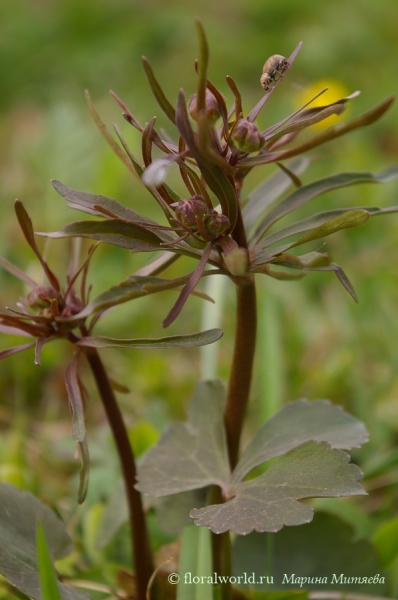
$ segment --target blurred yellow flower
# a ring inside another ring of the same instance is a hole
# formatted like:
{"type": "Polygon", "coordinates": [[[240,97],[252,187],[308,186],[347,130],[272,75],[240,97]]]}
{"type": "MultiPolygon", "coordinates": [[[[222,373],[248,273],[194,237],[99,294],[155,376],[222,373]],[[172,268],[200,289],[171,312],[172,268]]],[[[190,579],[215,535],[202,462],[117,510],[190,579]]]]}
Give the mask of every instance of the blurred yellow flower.
{"type": "MultiPolygon", "coordinates": [[[[295,108],[298,108],[308,102],[318,93],[324,88],[328,88],[326,92],[317,98],[310,104],[308,108],[327,105],[346,97],[349,93],[345,86],[339,81],[331,79],[321,79],[297,91],[294,101],[295,108]]],[[[341,117],[340,115],[332,115],[329,117],[313,126],[319,130],[324,130],[337,123],[341,117]]]]}

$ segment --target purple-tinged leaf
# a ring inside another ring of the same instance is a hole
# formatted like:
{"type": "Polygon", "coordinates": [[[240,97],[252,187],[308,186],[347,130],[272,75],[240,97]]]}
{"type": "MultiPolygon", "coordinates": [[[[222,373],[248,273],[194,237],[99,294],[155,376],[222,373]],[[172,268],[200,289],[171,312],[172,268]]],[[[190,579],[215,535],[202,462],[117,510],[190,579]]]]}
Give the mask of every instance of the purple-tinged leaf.
{"type": "Polygon", "coordinates": [[[203,156],[199,150],[197,136],[193,131],[188,116],[185,97],[183,90],[180,90],[178,98],[176,114],[176,124],[181,135],[192,154],[198,165],[205,181],[209,187],[215,194],[221,205],[223,214],[227,216],[231,223],[231,231],[236,223],[238,212],[238,202],[235,190],[231,182],[219,167],[203,156]]]}
{"type": "Polygon", "coordinates": [[[217,341],[222,337],[223,333],[220,329],[211,329],[195,334],[191,334],[165,337],[161,338],[148,338],[126,339],[113,338],[105,336],[85,336],[76,344],[83,347],[106,348],[122,348],[151,349],[156,348],[171,349],[192,348],[211,344],[217,341]]]}
{"type": "MultiPolygon", "coordinates": [[[[25,321],[19,316],[15,316],[4,313],[0,313],[0,324],[7,326],[14,327],[24,332],[30,336],[35,337],[46,337],[49,333],[50,330],[44,325],[36,324],[32,324],[25,321]]],[[[38,318],[32,317],[32,320],[38,320],[38,318]]],[[[29,317],[25,317],[26,319],[29,317]]],[[[44,323],[44,317],[43,320],[44,323]]]]}
{"type": "Polygon", "coordinates": [[[69,405],[72,419],[72,433],[74,441],[81,443],[85,440],[86,435],[86,431],[84,415],[83,401],[77,371],[77,355],[75,355],[71,363],[67,367],[65,373],[65,383],[69,401],[69,405]]]}
{"type": "Polygon", "coordinates": [[[18,221],[26,240],[36,256],[39,260],[50,283],[53,286],[55,290],[59,291],[60,287],[57,279],[44,260],[36,244],[32,222],[22,203],[17,199],[14,204],[14,207],[18,221]]]}
{"type": "Polygon", "coordinates": [[[171,121],[175,124],[175,109],[167,99],[160,85],[155,77],[152,69],[146,57],[142,56],[142,61],[145,73],[153,93],[159,105],[171,121]]]}
{"type": "MultiPolygon", "coordinates": [[[[65,318],[65,321],[70,322],[88,317],[91,315],[131,300],[137,298],[167,290],[179,288],[187,283],[189,277],[183,277],[175,279],[164,279],[149,275],[147,276],[130,276],[127,280],[116,286],[115,286],[93,298],[81,312],[70,317],[65,318]]],[[[212,301],[207,295],[205,299],[212,301]]],[[[209,269],[208,274],[213,273],[209,269]]]]}
{"type": "MultiPolygon", "coordinates": [[[[5,483],[0,483],[0,572],[9,582],[13,586],[30,598],[37,600],[42,600],[38,572],[36,546],[36,534],[37,522],[41,521],[53,560],[58,560],[68,556],[73,550],[73,544],[63,524],[51,510],[32,495],[5,483]]],[[[84,592],[59,582],[58,585],[62,600],[89,600],[89,596],[84,592]]]]}
{"type": "Polygon", "coordinates": [[[236,120],[240,120],[243,116],[242,101],[241,95],[234,80],[229,76],[227,76],[226,81],[229,87],[234,95],[235,99],[235,112],[236,120]]]}
{"type": "Polygon", "coordinates": [[[240,167],[250,168],[262,164],[266,164],[290,158],[306,152],[322,144],[339,137],[353,130],[370,125],[380,119],[393,103],[395,99],[392,95],[377,106],[363,114],[345,123],[334,126],[308,141],[298,146],[283,151],[260,154],[256,156],[249,156],[238,163],[240,167]]]}
{"type": "Polygon", "coordinates": [[[163,496],[205,487],[214,484],[224,487],[229,477],[229,468],[225,434],[223,423],[223,411],[225,399],[225,391],[221,383],[217,381],[207,381],[199,384],[196,388],[193,400],[189,409],[189,423],[177,423],[170,426],[163,435],[159,443],[146,454],[138,470],[138,483],[136,488],[145,494],[153,496],[163,496]]]}
{"type": "Polygon", "coordinates": [[[233,485],[241,480],[255,467],[271,459],[284,454],[308,441],[328,442],[332,448],[345,449],[357,448],[368,441],[368,434],[364,425],[354,417],[344,411],[342,407],[331,404],[328,400],[309,401],[305,399],[301,399],[295,402],[288,403],[270,419],[262,425],[245,451],[233,474],[233,485]]]}
{"type": "Polygon", "coordinates": [[[25,273],[4,258],[0,256],[0,266],[13,275],[28,285],[33,288],[37,287],[37,283],[25,273]]]}
{"type": "Polygon", "coordinates": [[[144,129],[137,120],[131,112],[126,105],[117,95],[113,90],[110,90],[109,93],[110,95],[125,112],[123,115],[124,118],[139,131],[142,133],[143,129],[144,129]]]}
{"type": "Polygon", "coordinates": [[[358,303],[358,299],[354,289],[352,285],[347,276],[341,267],[335,263],[331,263],[330,267],[317,268],[313,270],[330,270],[334,272],[339,280],[343,286],[349,293],[356,303],[358,303]]]}
{"type": "Polygon", "coordinates": [[[68,224],[56,232],[38,232],[38,235],[53,238],[76,237],[84,237],[97,240],[121,247],[129,249],[133,252],[150,252],[160,249],[161,238],[157,235],[147,229],[137,224],[116,219],[104,221],[80,221],[68,224]]]}
{"type": "Polygon", "coordinates": [[[169,313],[162,323],[163,327],[168,327],[177,317],[180,313],[188,298],[198,283],[202,275],[205,268],[213,247],[213,243],[209,243],[203,252],[197,267],[190,277],[189,280],[181,291],[178,299],[169,313]]]}
{"type": "Polygon", "coordinates": [[[62,183],[56,180],[52,180],[52,185],[57,192],[68,201],[84,208],[96,209],[98,207],[104,208],[112,217],[135,223],[154,223],[154,222],[142,216],[131,209],[123,205],[116,200],[105,196],[81,191],[73,189],[62,183]]]}
{"type": "Polygon", "coordinates": [[[264,532],[277,532],[285,525],[294,526],[309,523],[313,517],[313,508],[297,501],[304,498],[367,495],[358,481],[362,480],[362,474],[358,467],[349,463],[349,456],[340,450],[332,449],[328,443],[309,441],[276,460],[264,474],[252,480],[239,483],[229,491],[235,497],[225,503],[192,510],[190,514],[197,526],[206,526],[218,535],[228,530],[243,536],[253,531],[264,532]]]}
{"type": "MultiPolygon", "coordinates": [[[[264,211],[274,203],[290,186],[292,182],[291,177],[286,174],[288,173],[277,170],[274,174],[269,177],[250,193],[247,201],[243,208],[242,213],[245,225],[247,231],[251,228],[264,211]]],[[[287,165],[288,169],[297,176],[304,172],[311,161],[306,157],[302,157],[291,162],[287,165]]]]}
{"type": "Polygon", "coordinates": [[[361,183],[385,183],[393,180],[398,177],[398,167],[393,166],[377,174],[373,174],[368,172],[353,172],[341,173],[317,180],[296,190],[282,201],[265,216],[257,227],[252,237],[252,241],[256,242],[263,237],[268,229],[276,222],[284,216],[303,205],[314,198],[328,191],[361,183]]]}
{"type": "Polygon", "coordinates": [[[328,89],[327,87],[318,94],[303,106],[292,114],[279,123],[262,132],[267,141],[273,138],[278,138],[290,132],[298,131],[303,128],[323,120],[332,114],[340,114],[345,108],[346,103],[360,95],[360,91],[357,91],[344,98],[338,100],[327,105],[314,107],[304,110],[304,108],[314,101],[318,97],[328,89]],[[287,122],[293,119],[298,114],[299,116],[292,123],[276,133],[272,133],[287,122]]]}
{"type": "Polygon", "coordinates": [[[142,134],[142,153],[145,167],[148,167],[152,162],[152,135],[154,130],[154,126],[156,121],[155,115],[145,126],[144,130],[142,134]]]}
{"type": "Polygon", "coordinates": [[[57,336],[50,336],[46,338],[36,338],[34,364],[41,366],[41,352],[44,345],[49,342],[53,340],[57,336]]]}
{"type": "Polygon", "coordinates": [[[319,92],[312,98],[303,105],[298,109],[280,121],[274,124],[262,132],[263,136],[268,136],[281,127],[286,123],[291,120],[300,113],[310,104],[316,99],[323,94],[329,89],[325,88],[319,92]]]}
{"type": "Polygon", "coordinates": [[[87,495],[89,480],[89,453],[86,438],[82,442],[78,442],[78,447],[80,455],[81,461],[81,468],[79,478],[79,486],[78,490],[77,499],[78,504],[82,504],[84,501],[87,495]]]}
{"type": "MultiPolygon", "coordinates": [[[[18,353],[35,346],[35,342],[32,342],[32,343],[20,345],[1,351],[0,352],[0,360],[14,354],[18,353]]],[[[19,335],[24,335],[22,332],[17,334],[19,335]]],[[[13,331],[10,333],[14,333],[13,331]]]]}
{"type": "Polygon", "coordinates": [[[317,109],[311,109],[301,114],[299,119],[298,119],[278,132],[271,135],[266,139],[266,147],[270,147],[278,139],[293,132],[298,132],[308,127],[318,123],[333,115],[340,115],[346,108],[345,103],[341,102],[340,104],[334,103],[332,105],[317,109]]]}
{"type": "MultiPolygon", "coordinates": [[[[247,120],[254,122],[262,109],[264,105],[275,88],[279,83],[283,79],[280,77],[273,85],[271,89],[267,92],[265,94],[257,104],[251,111],[247,117],[247,120]]],[[[288,65],[285,72],[290,69],[296,57],[302,46],[302,42],[300,42],[288,59],[288,65]]]]}
{"type": "Polygon", "coordinates": [[[116,142],[102,121],[95,109],[90,96],[88,90],[85,90],[85,98],[90,112],[94,122],[101,134],[107,142],[108,144],[121,161],[123,162],[130,172],[132,172],[135,177],[137,177],[136,171],[126,155],[116,142]]]}

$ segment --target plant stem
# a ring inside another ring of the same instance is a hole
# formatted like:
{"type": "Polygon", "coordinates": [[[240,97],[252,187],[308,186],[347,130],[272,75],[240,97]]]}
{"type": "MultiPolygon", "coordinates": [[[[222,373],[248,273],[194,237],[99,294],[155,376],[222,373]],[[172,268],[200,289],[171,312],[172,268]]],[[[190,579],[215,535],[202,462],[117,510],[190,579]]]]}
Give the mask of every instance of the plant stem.
{"type": "Polygon", "coordinates": [[[254,280],[236,285],[237,303],[237,315],[234,352],[228,388],[225,412],[225,423],[228,448],[231,470],[235,468],[238,460],[240,439],[244,417],[248,401],[252,375],[256,335],[256,297],[254,280]]]}
{"type": "Polygon", "coordinates": [[[111,386],[104,366],[96,349],[89,348],[85,352],[95,380],[113,435],[121,464],[123,477],[125,485],[129,511],[132,544],[135,567],[137,590],[137,600],[145,600],[147,587],[153,568],[149,540],[141,495],[134,487],[136,480],[136,466],[134,457],[123,418],[111,386]]]}

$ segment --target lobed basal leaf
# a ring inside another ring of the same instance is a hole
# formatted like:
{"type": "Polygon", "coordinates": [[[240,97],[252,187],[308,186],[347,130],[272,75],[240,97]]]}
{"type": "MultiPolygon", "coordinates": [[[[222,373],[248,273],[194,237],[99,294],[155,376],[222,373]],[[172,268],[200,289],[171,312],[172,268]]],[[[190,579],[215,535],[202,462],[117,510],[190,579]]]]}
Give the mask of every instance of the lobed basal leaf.
{"type": "Polygon", "coordinates": [[[311,441],[300,446],[279,459],[262,475],[249,481],[240,483],[231,490],[234,495],[233,499],[225,503],[192,510],[190,514],[197,525],[209,527],[214,533],[222,533],[229,530],[241,535],[245,535],[253,531],[264,532],[276,532],[285,525],[294,526],[309,523],[313,517],[313,510],[310,506],[297,502],[298,499],[316,497],[328,497],[362,495],[366,493],[358,482],[363,475],[357,466],[349,464],[349,455],[339,450],[333,450],[328,443],[311,441]]]}
{"type": "Polygon", "coordinates": [[[288,404],[262,426],[249,445],[234,472],[230,474],[226,450],[223,416],[224,392],[220,383],[204,382],[198,386],[191,405],[188,423],[173,425],[165,433],[157,446],[149,451],[140,467],[137,489],[149,495],[166,496],[215,484],[221,488],[226,503],[192,510],[191,515],[197,525],[205,525],[217,534],[229,530],[244,535],[253,531],[277,531],[284,525],[297,525],[312,521],[312,508],[297,502],[301,498],[346,496],[366,494],[359,483],[362,475],[357,466],[349,464],[349,456],[340,450],[359,446],[368,440],[367,431],[361,422],[326,400],[309,401],[304,399],[288,404]],[[275,461],[263,475],[248,481],[243,480],[253,468],[275,457],[275,461]]]}

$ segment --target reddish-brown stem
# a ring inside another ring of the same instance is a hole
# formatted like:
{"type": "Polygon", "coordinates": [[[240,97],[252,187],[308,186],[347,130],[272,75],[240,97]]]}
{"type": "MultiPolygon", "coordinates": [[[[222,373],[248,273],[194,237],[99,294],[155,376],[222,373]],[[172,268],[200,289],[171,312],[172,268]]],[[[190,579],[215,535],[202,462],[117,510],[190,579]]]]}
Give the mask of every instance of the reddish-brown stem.
{"type": "Polygon", "coordinates": [[[235,468],[238,460],[240,439],[245,413],[248,401],[252,375],[256,335],[256,297],[254,279],[252,281],[236,285],[237,303],[237,315],[234,352],[228,388],[225,412],[225,424],[231,470],[235,468]]]}
{"type": "Polygon", "coordinates": [[[141,495],[134,487],[136,480],[136,464],[122,415],[111,386],[104,366],[96,349],[89,348],[85,352],[90,366],[112,431],[121,464],[123,477],[125,485],[129,511],[132,545],[134,558],[137,590],[136,600],[145,600],[148,583],[153,570],[150,547],[141,495]]]}
{"type": "MultiPolygon", "coordinates": [[[[256,297],[254,277],[251,275],[236,282],[236,293],[237,297],[235,343],[227,394],[227,401],[224,415],[228,448],[231,470],[236,466],[238,460],[240,440],[245,413],[248,402],[251,383],[255,348],[257,321],[256,297]]],[[[239,209],[237,222],[232,236],[239,246],[247,249],[247,240],[241,212],[239,209]]]]}

